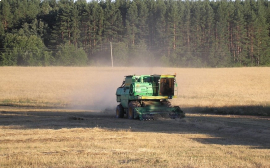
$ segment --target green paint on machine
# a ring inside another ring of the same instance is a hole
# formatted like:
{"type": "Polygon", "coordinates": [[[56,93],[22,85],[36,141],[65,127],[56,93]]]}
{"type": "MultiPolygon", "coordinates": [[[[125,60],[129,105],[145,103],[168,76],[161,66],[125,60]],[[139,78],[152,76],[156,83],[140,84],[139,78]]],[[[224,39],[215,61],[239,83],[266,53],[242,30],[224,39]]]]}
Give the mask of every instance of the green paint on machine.
{"type": "Polygon", "coordinates": [[[122,118],[126,115],[130,119],[138,119],[143,120],[154,119],[158,115],[164,116],[168,116],[171,118],[181,118],[185,117],[185,113],[181,110],[179,106],[172,107],[169,100],[176,97],[175,92],[177,95],[177,90],[176,75],[142,75],[138,76],[134,75],[130,75],[125,77],[125,79],[122,84],[118,89],[117,87],[116,95],[116,99],[119,104],[116,109],[116,118],[122,118]]]}

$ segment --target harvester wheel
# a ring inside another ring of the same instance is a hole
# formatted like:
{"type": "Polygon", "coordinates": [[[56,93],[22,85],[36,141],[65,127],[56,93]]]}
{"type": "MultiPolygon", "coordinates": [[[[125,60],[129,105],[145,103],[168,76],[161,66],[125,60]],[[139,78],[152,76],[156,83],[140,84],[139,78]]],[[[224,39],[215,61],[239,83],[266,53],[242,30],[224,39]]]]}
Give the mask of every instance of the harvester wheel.
{"type": "Polygon", "coordinates": [[[127,118],[130,119],[134,119],[134,115],[135,109],[136,107],[140,107],[140,103],[135,101],[131,101],[129,104],[129,106],[127,114],[127,118]]]}
{"type": "Polygon", "coordinates": [[[116,108],[116,118],[123,118],[124,116],[124,110],[121,104],[119,104],[116,108]]]}

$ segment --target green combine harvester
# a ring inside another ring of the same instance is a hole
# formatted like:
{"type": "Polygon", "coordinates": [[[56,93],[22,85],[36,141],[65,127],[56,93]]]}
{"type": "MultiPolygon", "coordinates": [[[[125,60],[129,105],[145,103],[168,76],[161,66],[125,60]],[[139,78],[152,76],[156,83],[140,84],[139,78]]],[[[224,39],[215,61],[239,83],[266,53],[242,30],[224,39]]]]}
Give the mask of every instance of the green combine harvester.
{"type": "Polygon", "coordinates": [[[118,89],[117,87],[116,96],[117,102],[121,103],[116,107],[116,118],[123,118],[126,113],[127,118],[131,119],[150,120],[160,116],[163,117],[169,117],[173,119],[178,118],[182,118],[186,116],[179,106],[171,106],[171,104],[168,100],[176,97],[175,94],[177,91],[176,75],[144,75],[138,76],[134,75],[130,75],[125,77],[125,79],[122,84],[118,89]]]}

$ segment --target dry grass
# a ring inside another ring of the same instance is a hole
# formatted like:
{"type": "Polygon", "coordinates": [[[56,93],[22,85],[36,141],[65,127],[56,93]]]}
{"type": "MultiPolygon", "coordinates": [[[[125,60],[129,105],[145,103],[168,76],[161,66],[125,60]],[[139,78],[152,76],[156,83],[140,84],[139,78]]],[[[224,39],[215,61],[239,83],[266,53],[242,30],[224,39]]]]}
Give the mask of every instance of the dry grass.
{"type": "Polygon", "coordinates": [[[184,103],[184,105],[196,106],[209,106],[220,107],[227,106],[266,105],[270,105],[270,90],[269,86],[270,80],[269,76],[270,74],[270,68],[225,68],[223,69],[180,69],[178,72],[178,81],[180,81],[180,92],[179,94],[181,99],[176,100],[184,103]]]}
{"type": "Polygon", "coordinates": [[[1,142],[6,146],[1,146],[0,159],[1,167],[181,167],[251,167],[270,166],[269,161],[269,149],[253,149],[248,146],[234,145],[205,144],[200,142],[211,138],[214,143],[217,138],[202,134],[176,134],[139,132],[111,130],[96,128],[84,128],[66,129],[64,128],[59,130],[28,130],[8,129],[1,133],[6,138],[1,138],[1,142]]]}
{"type": "Polygon", "coordinates": [[[209,109],[214,110],[245,107],[264,107],[269,106],[270,102],[269,74],[270,68],[245,68],[211,69],[125,68],[61,67],[0,67],[0,101],[2,105],[11,105],[0,107],[0,167],[270,167],[270,129],[269,118],[251,116],[219,115],[192,113],[209,109]],[[124,75],[131,74],[158,74],[177,73],[177,78],[179,90],[179,97],[172,102],[183,107],[188,116],[182,120],[173,120],[161,119],[157,121],[145,122],[123,119],[115,119],[113,111],[103,109],[115,107],[115,90],[121,83],[124,75]],[[52,108],[53,106],[64,107],[64,109],[52,108]]]}
{"type": "Polygon", "coordinates": [[[269,119],[265,118],[227,116],[188,114],[186,118],[181,120],[160,119],[156,121],[142,122],[136,120],[116,119],[110,112],[104,113],[95,113],[90,111],[86,111],[53,109],[37,109],[27,108],[23,109],[2,107],[0,122],[1,122],[0,143],[0,166],[3,167],[270,167],[269,123],[269,119]],[[69,116],[76,116],[84,120],[75,120],[69,116]]]}
{"type": "Polygon", "coordinates": [[[17,104],[21,105],[50,106],[60,105],[61,106],[72,104],[75,100],[77,102],[73,104],[87,104],[94,98],[109,97],[114,99],[116,87],[120,85],[125,75],[130,74],[152,74],[156,73],[171,74],[177,73],[177,77],[179,92],[179,98],[172,101],[176,104],[183,106],[215,107],[234,106],[242,106],[259,105],[266,106],[270,105],[270,88],[269,86],[270,80],[269,76],[270,72],[270,68],[241,68],[207,69],[188,69],[166,68],[106,68],[102,67],[98,68],[88,67],[0,67],[0,100],[1,104],[17,104]]]}

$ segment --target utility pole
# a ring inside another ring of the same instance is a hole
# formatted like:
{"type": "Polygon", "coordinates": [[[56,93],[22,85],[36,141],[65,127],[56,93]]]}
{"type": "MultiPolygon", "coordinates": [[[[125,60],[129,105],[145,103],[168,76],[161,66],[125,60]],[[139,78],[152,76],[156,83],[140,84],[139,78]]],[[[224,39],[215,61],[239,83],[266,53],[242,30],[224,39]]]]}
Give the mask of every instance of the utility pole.
{"type": "Polygon", "coordinates": [[[113,61],[112,48],[112,42],[110,42],[111,54],[111,58],[112,66],[113,68],[113,61]]]}

